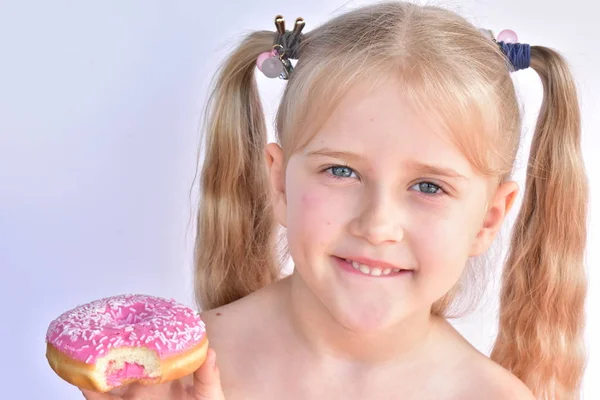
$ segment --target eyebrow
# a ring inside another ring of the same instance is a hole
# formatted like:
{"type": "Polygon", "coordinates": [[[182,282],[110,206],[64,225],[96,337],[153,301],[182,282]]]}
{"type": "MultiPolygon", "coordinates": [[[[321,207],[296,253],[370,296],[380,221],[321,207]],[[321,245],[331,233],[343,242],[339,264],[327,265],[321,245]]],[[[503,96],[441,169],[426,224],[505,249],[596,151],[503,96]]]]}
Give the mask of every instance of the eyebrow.
{"type": "MultiPolygon", "coordinates": [[[[404,164],[407,169],[411,169],[421,173],[427,173],[461,180],[468,181],[468,178],[460,174],[453,169],[419,162],[415,160],[410,160],[404,164]]],[[[323,156],[347,160],[353,163],[357,163],[364,160],[363,156],[357,153],[346,151],[342,151],[334,150],[327,147],[311,151],[306,154],[308,156],[323,156]]]]}

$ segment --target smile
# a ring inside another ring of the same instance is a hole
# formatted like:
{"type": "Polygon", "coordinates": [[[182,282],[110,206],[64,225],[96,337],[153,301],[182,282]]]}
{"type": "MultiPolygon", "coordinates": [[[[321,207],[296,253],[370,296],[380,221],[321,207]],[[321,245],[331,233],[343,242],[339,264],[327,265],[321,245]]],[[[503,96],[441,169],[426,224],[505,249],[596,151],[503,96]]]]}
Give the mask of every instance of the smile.
{"type": "Polygon", "coordinates": [[[412,272],[411,270],[405,270],[397,268],[387,268],[383,269],[378,267],[372,267],[368,265],[359,263],[351,260],[335,257],[337,262],[342,266],[342,268],[350,272],[358,273],[363,275],[375,277],[386,276],[392,276],[401,275],[412,272]]]}

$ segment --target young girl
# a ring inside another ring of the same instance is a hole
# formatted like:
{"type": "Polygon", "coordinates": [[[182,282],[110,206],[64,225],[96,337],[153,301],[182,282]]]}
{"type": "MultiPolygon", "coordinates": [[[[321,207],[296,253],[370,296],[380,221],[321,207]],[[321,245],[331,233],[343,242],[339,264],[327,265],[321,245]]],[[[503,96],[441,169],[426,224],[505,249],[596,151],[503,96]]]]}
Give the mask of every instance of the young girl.
{"type": "MultiPolygon", "coordinates": [[[[580,146],[580,117],[575,87],[565,60],[552,49],[497,41],[455,14],[436,7],[393,2],[363,7],[337,17],[305,34],[302,21],[287,32],[278,19],[278,31],[253,32],[232,54],[223,67],[210,102],[196,248],[196,291],[213,349],[203,367],[187,379],[158,386],[123,388],[117,396],[140,399],[577,399],[585,361],[582,338],[586,284],[583,261],[586,238],[587,186],[580,146]],[[520,140],[521,118],[510,72],[530,66],[540,75],[545,96],[533,139],[522,206],[516,221],[503,274],[499,331],[490,359],[471,346],[446,320],[478,267],[471,260],[489,250],[520,190],[511,177],[520,140]],[[288,80],[276,121],[277,143],[267,143],[267,131],[255,79],[257,59],[263,73],[288,80]],[[295,261],[292,275],[280,278],[287,253],[295,261]],[[278,226],[284,227],[287,241],[279,243],[278,226]],[[289,59],[298,59],[294,70],[289,59]]],[[[89,400],[115,397],[85,393],[89,400]]]]}

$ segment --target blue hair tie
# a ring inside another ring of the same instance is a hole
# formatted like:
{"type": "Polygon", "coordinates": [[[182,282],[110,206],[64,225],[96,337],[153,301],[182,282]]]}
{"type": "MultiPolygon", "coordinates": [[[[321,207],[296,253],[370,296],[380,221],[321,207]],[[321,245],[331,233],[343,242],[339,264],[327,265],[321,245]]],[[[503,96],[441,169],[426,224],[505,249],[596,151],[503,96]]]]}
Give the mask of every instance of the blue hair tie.
{"type": "Polygon", "coordinates": [[[529,44],[517,43],[507,43],[503,41],[496,42],[507,57],[513,66],[516,71],[524,69],[529,68],[531,59],[530,46],[529,44]]]}

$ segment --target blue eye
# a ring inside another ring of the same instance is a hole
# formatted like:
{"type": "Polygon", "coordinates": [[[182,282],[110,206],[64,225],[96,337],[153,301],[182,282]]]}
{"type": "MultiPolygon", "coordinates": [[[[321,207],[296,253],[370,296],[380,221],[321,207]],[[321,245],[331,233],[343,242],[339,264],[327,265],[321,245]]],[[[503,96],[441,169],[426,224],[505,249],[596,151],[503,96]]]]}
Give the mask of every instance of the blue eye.
{"type": "Polygon", "coordinates": [[[324,171],[331,171],[331,177],[336,179],[340,179],[349,178],[354,172],[355,171],[347,166],[340,165],[336,165],[328,168],[324,171]]]}
{"type": "Polygon", "coordinates": [[[418,186],[420,191],[423,193],[433,197],[438,196],[445,194],[445,193],[441,186],[435,184],[431,182],[423,181],[418,183],[413,186],[414,187],[418,186]]]}
{"type": "MultiPolygon", "coordinates": [[[[447,194],[443,187],[428,181],[421,181],[411,187],[418,187],[419,191],[427,196],[431,197],[435,197],[442,196],[447,194]]],[[[351,168],[345,165],[334,165],[322,170],[322,172],[328,172],[329,177],[336,179],[343,179],[352,178],[353,173],[356,178],[356,172],[351,168]]]]}

